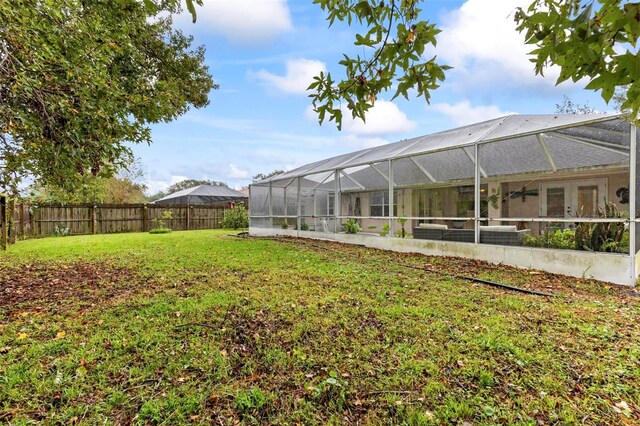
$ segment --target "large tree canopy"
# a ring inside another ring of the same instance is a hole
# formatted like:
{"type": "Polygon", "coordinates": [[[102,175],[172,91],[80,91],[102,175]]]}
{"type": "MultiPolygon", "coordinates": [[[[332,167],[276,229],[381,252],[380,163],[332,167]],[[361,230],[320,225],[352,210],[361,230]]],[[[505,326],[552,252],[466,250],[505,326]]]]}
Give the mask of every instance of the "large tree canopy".
{"type": "Polygon", "coordinates": [[[149,124],[172,120],[187,111],[190,106],[201,107],[207,105],[209,91],[216,87],[204,64],[204,48],[191,49],[192,39],[171,27],[171,15],[180,9],[179,1],[96,0],[60,0],[52,1],[24,0],[15,2],[0,2],[0,188],[14,189],[21,176],[30,175],[42,183],[68,187],[83,175],[115,170],[131,160],[131,153],[124,143],[151,143],[149,124]]]}
{"type": "Polygon", "coordinates": [[[101,172],[97,176],[86,174],[76,179],[74,187],[70,188],[59,187],[52,184],[45,185],[33,184],[29,189],[29,200],[36,203],[52,203],[56,204],[81,203],[107,203],[112,204],[141,203],[146,202],[145,192],[147,188],[146,183],[146,175],[140,160],[136,159],[125,168],[121,168],[112,176],[108,173],[101,172]]]}
{"type": "MultiPolygon", "coordinates": [[[[348,110],[352,116],[364,119],[366,111],[373,105],[378,96],[393,89],[392,95],[408,97],[412,93],[429,101],[430,94],[444,79],[448,66],[439,64],[434,57],[425,57],[425,47],[436,45],[436,38],[440,31],[435,25],[421,18],[419,4],[428,2],[420,0],[313,0],[325,11],[330,25],[337,21],[363,26],[365,30],[355,35],[354,44],[365,53],[352,57],[346,55],[340,63],[345,69],[345,78],[338,79],[330,73],[321,73],[310,86],[312,102],[321,124],[326,118],[335,121],[340,129],[343,111],[348,110]]],[[[640,4],[619,0],[536,0],[526,9],[516,9],[514,15],[520,32],[525,34],[525,43],[537,46],[532,52],[532,72],[543,74],[545,68],[554,65],[562,69],[557,84],[569,79],[576,81],[587,78],[587,88],[599,91],[607,103],[621,87],[629,91],[621,106],[635,118],[640,107],[640,58],[638,54],[637,43],[640,32],[640,4]]]]}
{"type": "MultiPolygon", "coordinates": [[[[204,65],[203,48],[191,49],[192,39],[171,28],[171,14],[180,10],[181,0],[47,0],[23,0],[18,2],[0,2],[0,187],[13,187],[20,176],[30,174],[44,182],[63,186],[73,184],[73,176],[117,168],[131,156],[124,142],[150,142],[148,124],[175,119],[191,106],[200,107],[208,104],[208,92],[215,86],[204,65]]],[[[310,86],[312,103],[320,121],[334,120],[340,129],[343,111],[363,119],[379,95],[389,92],[394,96],[414,94],[429,100],[430,94],[444,79],[447,66],[426,55],[428,46],[435,46],[440,29],[422,17],[419,6],[423,0],[313,0],[326,13],[330,24],[340,20],[363,29],[356,34],[354,43],[363,53],[354,57],[346,55],[340,63],[345,68],[345,77],[339,80],[329,73],[319,75],[310,86]]],[[[621,86],[629,91],[621,106],[636,118],[640,105],[640,60],[636,43],[640,34],[640,4],[621,0],[534,0],[529,8],[514,11],[519,30],[525,34],[525,42],[536,47],[532,52],[533,71],[542,74],[547,66],[556,65],[561,71],[558,81],[588,79],[588,88],[601,92],[607,103],[621,86]]],[[[194,4],[202,4],[201,0],[183,0],[195,19],[194,4]]]]}
{"type": "Polygon", "coordinates": [[[423,58],[427,46],[436,44],[436,37],[440,31],[435,25],[419,18],[421,10],[417,7],[421,0],[314,0],[328,15],[329,24],[333,25],[336,20],[364,26],[367,33],[356,34],[354,45],[362,48],[367,53],[353,57],[346,55],[340,63],[345,69],[346,77],[338,81],[329,73],[321,73],[308,88],[316,92],[311,95],[314,110],[318,115],[321,124],[328,115],[329,121],[334,120],[340,130],[344,105],[354,118],[365,119],[366,111],[373,106],[378,95],[389,90],[395,85],[396,89],[393,98],[401,95],[407,98],[411,89],[417,96],[429,101],[431,91],[439,87],[439,81],[443,81],[448,66],[438,64],[435,57],[423,58]]]}
{"type": "Polygon", "coordinates": [[[618,0],[535,0],[526,11],[521,9],[514,15],[520,30],[526,34],[526,43],[537,46],[532,52],[536,73],[542,74],[545,68],[551,65],[560,66],[560,74],[557,84],[570,79],[574,81],[586,78],[589,82],[586,88],[600,92],[606,102],[610,101],[618,89],[625,87],[627,92],[626,98],[620,106],[622,110],[628,110],[635,119],[640,107],[640,60],[637,45],[640,34],[640,3],[634,3],[618,0]]]}

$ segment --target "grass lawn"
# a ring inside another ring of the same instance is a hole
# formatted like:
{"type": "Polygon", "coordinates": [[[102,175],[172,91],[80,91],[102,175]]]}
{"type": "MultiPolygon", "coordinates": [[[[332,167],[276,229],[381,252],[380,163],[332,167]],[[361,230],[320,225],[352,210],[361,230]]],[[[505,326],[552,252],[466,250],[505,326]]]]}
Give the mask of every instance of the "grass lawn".
{"type": "Polygon", "coordinates": [[[11,424],[358,424],[521,424],[640,424],[640,300],[623,289],[586,281],[462,260],[386,252],[332,243],[291,239],[284,241],[231,237],[228,231],[190,231],[162,235],[128,234],[54,238],[21,242],[0,255],[0,423],[11,424]],[[555,298],[533,296],[453,278],[446,272],[466,274],[561,295],[555,298]],[[442,274],[407,268],[403,264],[436,269],[442,274]]]}

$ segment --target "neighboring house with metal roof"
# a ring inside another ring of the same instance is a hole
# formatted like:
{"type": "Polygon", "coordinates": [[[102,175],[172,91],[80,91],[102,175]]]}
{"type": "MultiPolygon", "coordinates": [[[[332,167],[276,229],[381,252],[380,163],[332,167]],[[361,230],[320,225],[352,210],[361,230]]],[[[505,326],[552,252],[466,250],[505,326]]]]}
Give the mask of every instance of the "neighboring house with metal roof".
{"type": "Polygon", "coordinates": [[[204,205],[222,207],[227,207],[229,203],[237,203],[246,201],[246,196],[240,192],[224,186],[212,185],[200,185],[194,187],[185,189],[168,195],[158,200],[154,201],[154,204],[167,205],[204,205]]]}
{"type": "Polygon", "coordinates": [[[633,285],[640,271],[636,264],[638,246],[636,201],[638,144],[636,128],[619,114],[556,115],[513,115],[350,153],[311,163],[250,186],[250,233],[267,235],[285,233],[359,243],[384,248],[461,256],[633,285]],[[565,236],[575,239],[574,250],[559,250],[549,238],[565,230],[565,236]],[[355,218],[364,230],[358,235],[345,235],[342,224],[350,218],[355,218]],[[404,228],[411,239],[392,238],[404,228]]]}

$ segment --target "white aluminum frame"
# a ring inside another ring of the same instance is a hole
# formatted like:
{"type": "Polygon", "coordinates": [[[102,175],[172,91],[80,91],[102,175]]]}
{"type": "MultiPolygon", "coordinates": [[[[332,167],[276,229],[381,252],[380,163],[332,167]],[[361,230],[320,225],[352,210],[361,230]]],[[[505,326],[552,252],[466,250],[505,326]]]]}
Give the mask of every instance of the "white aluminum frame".
{"type": "MultiPolygon", "coordinates": [[[[629,228],[629,252],[630,280],[634,282],[638,275],[636,268],[636,251],[637,241],[636,234],[638,218],[636,201],[637,183],[637,128],[630,124],[629,159],[629,219],[612,218],[608,219],[602,218],[498,217],[481,217],[481,185],[487,176],[480,163],[480,147],[486,144],[512,139],[512,136],[482,139],[503,122],[500,121],[474,142],[421,152],[405,153],[425,138],[420,138],[387,159],[387,175],[375,165],[380,165],[385,160],[379,159],[362,162],[352,161],[366,155],[370,150],[360,152],[349,160],[344,160],[334,167],[323,169],[321,163],[316,167],[306,170],[304,174],[285,178],[291,180],[284,186],[285,220],[289,217],[287,202],[287,188],[295,178],[297,188],[296,207],[296,229],[300,231],[302,220],[302,178],[308,176],[331,172],[319,183],[313,187],[313,214],[303,216],[307,218],[313,218],[314,229],[317,229],[317,214],[316,191],[325,191],[332,193],[331,189],[320,188],[333,175],[334,183],[333,188],[334,210],[332,216],[334,223],[333,234],[339,233],[342,219],[386,219],[389,226],[388,239],[393,238],[395,222],[400,218],[396,213],[393,198],[395,189],[394,174],[394,161],[401,159],[408,158],[428,180],[427,184],[439,184],[433,176],[415,157],[432,153],[460,149],[473,161],[474,217],[441,217],[401,216],[408,220],[441,220],[474,221],[474,245],[480,244],[480,224],[491,221],[502,222],[557,223],[625,223],[629,228]],[[341,176],[347,179],[362,191],[381,190],[377,188],[368,188],[356,179],[345,172],[345,168],[353,168],[363,166],[370,167],[388,182],[389,214],[383,217],[342,215],[342,199],[341,176]],[[473,155],[468,149],[473,146],[473,155]]],[[[559,130],[617,119],[620,116],[607,116],[574,124],[554,127],[540,131],[518,134],[517,137],[536,136],[553,173],[558,170],[544,139],[546,133],[575,142],[596,146],[600,149],[625,154],[625,150],[609,143],[556,133],[559,130]]],[[[268,183],[268,215],[250,215],[250,218],[269,219],[270,228],[274,227],[273,200],[273,182],[281,180],[276,177],[261,185],[268,183]]],[[[249,192],[250,202],[252,193],[250,185],[249,192]]],[[[455,186],[451,184],[444,186],[455,186]]]]}

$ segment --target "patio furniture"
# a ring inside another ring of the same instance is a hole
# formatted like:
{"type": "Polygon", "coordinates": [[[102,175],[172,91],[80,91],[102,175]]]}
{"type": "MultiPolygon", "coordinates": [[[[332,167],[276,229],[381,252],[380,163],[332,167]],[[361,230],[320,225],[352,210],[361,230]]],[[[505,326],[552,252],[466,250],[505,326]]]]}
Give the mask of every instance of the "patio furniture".
{"type": "Polygon", "coordinates": [[[423,223],[416,227],[413,228],[413,238],[416,239],[442,240],[444,231],[448,230],[448,226],[443,224],[437,224],[423,223]]]}
{"type": "MultiPolygon", "coordinates": [[[[474,243],[474,230],[470,229],[449,229],[446,225],[430,224],[421,224],[417,227],[413,228],[413,239],[419,239],[438,240],[445,241],[474,243]]],[[[514,226],[509,225],[505,226],[480,226],[480,243],[486,244],[505,245],[516,246],[520,245],[525,234],[529,234],[531,230],[519,230],[514,226]]]]}

